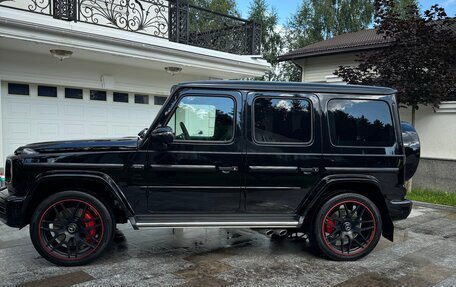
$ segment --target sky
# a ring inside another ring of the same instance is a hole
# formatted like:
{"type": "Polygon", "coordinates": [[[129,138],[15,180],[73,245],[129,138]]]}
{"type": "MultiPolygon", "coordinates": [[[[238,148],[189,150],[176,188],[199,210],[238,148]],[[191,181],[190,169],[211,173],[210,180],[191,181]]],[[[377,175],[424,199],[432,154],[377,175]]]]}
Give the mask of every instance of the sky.
{"type": "MultiPolygon", "coordinates": [[[[280,25],[285,25],[292,14],[296,12],[302,0],[265,0],[269,5],[275,8],[278,14],[280,21],[280,25]]],[[[422,10],[427,9],[434,4],[438,4],[443,7],[444,7],[448,15],[454,17],[456,16],[456,0],[418,0],[419,4],[422,10]]],[[[236,0],[238,6],[242,14],[242,18],[247,18],[251,0],[236,0]]]]}

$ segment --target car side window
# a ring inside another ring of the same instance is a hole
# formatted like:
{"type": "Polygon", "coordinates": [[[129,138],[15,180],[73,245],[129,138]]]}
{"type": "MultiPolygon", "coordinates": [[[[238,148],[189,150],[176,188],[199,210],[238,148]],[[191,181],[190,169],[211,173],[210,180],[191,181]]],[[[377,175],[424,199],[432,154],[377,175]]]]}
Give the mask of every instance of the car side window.
{"type": "Polygon", "coordinates": [[[227,142],[231,141],[234,135],[235,117],[235,103],[233,98],[217,96],[184,96],[179,102],[177,107],[167,124],[167,125],[173,129],[177,141],[204,141],[227,142]]]}
{"type": "Polygon", "coordinates": [[[331,141],[333,145],[340,146],[368,146],[387,147],[392,146],[395,142],[395,138],[392,120],[391,112],[387,103],[383,101],[375,100],[334,99],[329,101],[327,106],[331,141]]]}
{"type": "Polygon", "coordinates": [[[255,141],[259,143],[289,143],[296,144],[309,143],[312,139],[312,113],[310,101],[304,99],[286,98],[271,98],[261,97],[255,99],[253,107],[253,113],[254,129],[253,133],[255,141]]]}

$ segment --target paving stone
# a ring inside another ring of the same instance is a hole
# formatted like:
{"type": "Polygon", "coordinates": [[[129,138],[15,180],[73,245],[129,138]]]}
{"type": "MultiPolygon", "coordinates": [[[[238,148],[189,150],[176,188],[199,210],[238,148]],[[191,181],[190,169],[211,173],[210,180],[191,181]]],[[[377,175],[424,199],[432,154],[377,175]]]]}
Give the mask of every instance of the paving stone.
{"type": "Polygon", "coordinates": [[[304,239],[296,240],[273,241],[266,236],[255,231],[246,229],[151,229],[136,231],[126,224],[118,226],[125,236],[125,241],[114,243],[102,257],[89,265],[69,268],[55,266],[42,258],[34,249],[30,241],[27,229],[19,230],[12,229],[0,223],[0,286],[63,286],[71,284],[78,287],[97,286],[258,286],[338,286],[342,287],[359,286],[407,286],[420,287],[434,286],[441,287],[456,286],[456,211],[434,209],[427,207],[415,207],[411,218],[395,223],[396,229],[394,243],[382,238],[376,249],[369,256],[354,262],[337,262],[324,259],[315,252],[304,239]]]}
{"type": "Polygon", "coordinates": [[[94,278],[88,274],[82,271],[78,271],[76,272],[68,273],[63,275],[55,276],[42,279],[25,283],[20,285],[24,287],[58,287],[71,286],[76,284],[93,280],[94,278]]]}

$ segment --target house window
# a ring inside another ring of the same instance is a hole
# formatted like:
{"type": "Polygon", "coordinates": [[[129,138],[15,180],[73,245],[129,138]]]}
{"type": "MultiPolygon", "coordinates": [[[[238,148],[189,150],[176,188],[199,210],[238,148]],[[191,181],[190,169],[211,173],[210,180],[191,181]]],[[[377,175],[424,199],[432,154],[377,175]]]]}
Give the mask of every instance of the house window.
{"type": "Polygon", "coordinates": [[[8,83],[8,94],[21,95],[29,95],[30,93],[29,85],[28,84],[24,84],[8,83]]]}
{"type": "Polygon", "coordinates": [[[154,105],[163,105],[165,103],[166,99],[166,97],[160,96],[154,96],[154,105]]]}
{"type": "Polygon", "coordinates": [[[38,96],[43,97],[57,97],[57,87],[51,86],[43,86],[39,85],[38,88],[38,96]]]}
{"type": "Polygon", "coordinates": [[[124,103],[128,103],[129,101],[128,93],[114,92],[113,95],[113,101],[116,102],[124,103]]]}
{"type": "Polygon", "coordinates": [[[395,142],[395,138],[390,109],[386,102],[377,100],[346,100],[336,99],[329,101],[327,106],[328,112],[330,135],[332,144],[338,146],[372,146],[385,147],[392,146],[395,142]]]}
{"type": "Polygon", "coordinates": [[[146,95],[135,94],[135,103],[138,104],[149,104],[149,97],[150,96],[146,95]]]}
{"type": "Polygon", "coordinates": [[[312,118],[311,105],[309,101],[304,99],[278,98],[265,98],[261,97],[254,100],[254,138],[256,142],[263,143],[288,143],[299,144],[311,142],[312,137],[312,118]]]}
{"type": "Polygon", "coordinates": [[[65,98],[76,99],[83,99],[83,91],[82,89],[70,88],[65,88],[65,98]]]}
{"type": "Polygon", "coordinates": [[[99,101],[106,101],[107,97],[106,95],[106,91],[94,90],[90,90],[90,100],[99,101]]]}
{"type": "Polygon", "coordinates": [[[449,95],[445,100],[446,101],[456,101],[456,91],[455,91],[449,95]]]}
{"type": "Polygon", "coordinates": [[[171,127],[175,133],[176,140],[185,141],[208,141],[227,142],[233,140],[234,130],[234,126],[235,104],[233,98],[223,97],[197,96],[187,96],[182,98],[167,125],[171,127]]]}

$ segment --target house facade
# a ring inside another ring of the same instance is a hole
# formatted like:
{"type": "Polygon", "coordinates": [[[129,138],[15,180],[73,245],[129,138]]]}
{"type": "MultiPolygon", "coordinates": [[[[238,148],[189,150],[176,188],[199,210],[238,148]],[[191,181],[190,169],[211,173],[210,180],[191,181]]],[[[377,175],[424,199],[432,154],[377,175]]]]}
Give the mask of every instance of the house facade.
{"type": "Polygon", "coordinates": [[[179,82],[213,79],[233,79],[262,76],[270,67],[260,56],[261,29],[256,23],[206,10],[189,4],[182,0],[137,1],[101,0],[10,0],[0,2],[0,162],[4,164],[6,156],[14,152],[17,147],[32,142],[88,138],[100,138],[135,135],[142,129],[150,125],[170,91],[171,86],[179,82]]]}
{"type": "MultiPolygon", "coordinates": [[[[456,98],[451,98],[441,104],[438,110],[428,106],[421,106],[416,113],[416,121],[415,125],[420,137],[421,145],[421,162],[413,182],[414,187],[425,188],[444,191],[456,192],[456,187],[454,180],[456,173],[456,98]]],[[[302,82],[309,82],[344,84],[343,80],[332,73],[340,66],[357,66],[357,54],[384,47],[389,43],[373,29],[368,29],[357,32],[345,34],[292,51],[279,57],[281,61],[292,61],[302,68],[302,82]]],[[[401,120],[411,122],[411,108],[400,108],[401,120]]]]}

